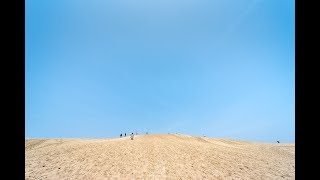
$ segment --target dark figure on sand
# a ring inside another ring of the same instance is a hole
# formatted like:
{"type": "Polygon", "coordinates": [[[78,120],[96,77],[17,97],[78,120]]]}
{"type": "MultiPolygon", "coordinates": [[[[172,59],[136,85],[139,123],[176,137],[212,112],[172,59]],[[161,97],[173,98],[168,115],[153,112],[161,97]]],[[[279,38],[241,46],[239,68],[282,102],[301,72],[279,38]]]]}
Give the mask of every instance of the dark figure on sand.
{"type": "Polygon", "coordinates": [[[133,140],[134,135],[135,134],[131,133],[131,140],[133,140]]]}
{"type": "Polygon", "coordinates": [[[124,136],[126,137],[126,132],[124,136]]]}
{"type": "Polygon", "coordinates": [[[122,134],[120,134],[120,138],[122,138],[122,134]]]}

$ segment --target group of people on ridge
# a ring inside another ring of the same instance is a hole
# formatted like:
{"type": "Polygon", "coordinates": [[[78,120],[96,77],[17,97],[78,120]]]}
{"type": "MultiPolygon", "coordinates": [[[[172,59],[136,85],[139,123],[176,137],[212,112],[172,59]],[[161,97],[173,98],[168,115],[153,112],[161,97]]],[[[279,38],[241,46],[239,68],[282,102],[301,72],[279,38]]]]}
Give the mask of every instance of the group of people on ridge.
{"type": "MultiPolygon", "coordinates": [[[[130,135],[131,140],[133,140],[134,134],[132,132],[130,135]]],[[[120,138],[122,138],[122,134],[120,134],[120,138]]],[[[125,132],[124,137],[126,137],[126,133],[125,132]]]]}

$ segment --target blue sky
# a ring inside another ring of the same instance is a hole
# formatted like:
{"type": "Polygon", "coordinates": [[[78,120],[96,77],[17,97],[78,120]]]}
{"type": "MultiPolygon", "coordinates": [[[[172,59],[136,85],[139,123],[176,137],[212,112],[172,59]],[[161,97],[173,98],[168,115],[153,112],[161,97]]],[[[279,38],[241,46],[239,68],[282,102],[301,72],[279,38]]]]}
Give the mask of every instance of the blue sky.
{"type": "Polygon", "coordinates": [[[294,1],[286,0],[184,0],[92,0],[88,1],[70,0],[26,0],[26,138],[105,138],[118,137],[120,133],[136,132],[141,133],[180,133],[197,136],[205,134],[209,137],[226,138],[265,142],[295,142],[295,113],[294,28],[294,1]]]}

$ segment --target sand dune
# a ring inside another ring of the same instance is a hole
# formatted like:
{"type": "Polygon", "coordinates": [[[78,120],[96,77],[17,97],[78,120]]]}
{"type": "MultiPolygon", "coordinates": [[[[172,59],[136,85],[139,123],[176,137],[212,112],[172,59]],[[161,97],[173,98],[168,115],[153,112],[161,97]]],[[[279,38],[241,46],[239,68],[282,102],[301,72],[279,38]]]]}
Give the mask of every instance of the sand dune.
{"type": "Polygon", "coordinates": [[[150,135],[138,135],[132,140],[128,137],[123,138],[105,139],[26,139],[25,148],[25,175],[26,179],[295,179],[295,144],[279,144],[257,143],[227,139],[218,139],[172,134],[164,134],[150,135]]]}

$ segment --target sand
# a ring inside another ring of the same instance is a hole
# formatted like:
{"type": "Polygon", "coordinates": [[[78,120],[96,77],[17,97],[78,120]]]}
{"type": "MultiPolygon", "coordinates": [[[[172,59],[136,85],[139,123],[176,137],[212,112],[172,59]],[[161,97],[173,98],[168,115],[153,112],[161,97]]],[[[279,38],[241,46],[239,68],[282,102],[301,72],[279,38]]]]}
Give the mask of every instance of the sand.
{"type": "Polygon", "coordinates": [[[174,134],[150,134],[135,136],[133,141],[128,137],[109,139],[26,139],[25,148],[25,179],[34,179],[295,179],[295,144],[284,144],[258,143],[227,139],[222,139],[190,136],[174,134]]]}

